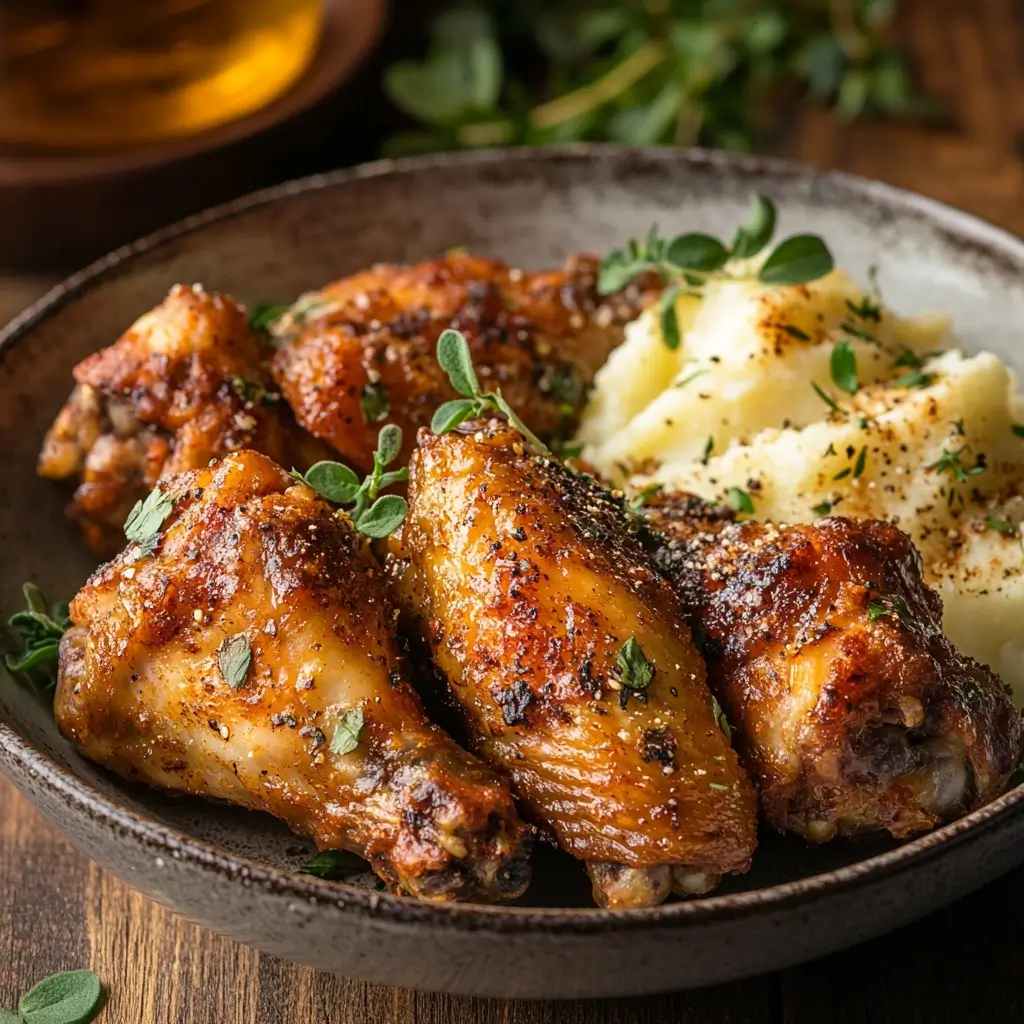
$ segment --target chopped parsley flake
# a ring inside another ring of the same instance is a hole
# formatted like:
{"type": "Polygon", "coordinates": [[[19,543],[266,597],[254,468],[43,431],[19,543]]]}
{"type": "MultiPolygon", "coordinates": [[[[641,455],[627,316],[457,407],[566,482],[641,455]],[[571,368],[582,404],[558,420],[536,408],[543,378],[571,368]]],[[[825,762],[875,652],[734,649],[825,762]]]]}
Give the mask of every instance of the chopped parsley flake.
{"type": "Polygon", "coordinates": [[[645,690],[653,680],[655,670],[653,665],[648,661],[642,648],[635,638],[631,637],[622,646],[617,655],[616,664],[622,685],[633,690],[645,690]]]}
{"type": "Polygon", "coordinates": [[[811,385],[818,397],[822,399],[833,413],[840,413],[840,408],[833,398],[818,385],[817,382],[812,381],[811,385]]]}
{"type": "Polygon", "coordinates": [[[726,499],[728,503],[736,512],[740,513],[753,514],[755,511],[755,507],[749,493],[741,488],[734,486],[728,489],[726,493],[726,499]]]}
{"type": "Polygon", "coordinates": [[[1016,527],[1005,520],[997,517],[988,516],[985,520],[986,525],[991,529],[1003,535],[1014,535],[1017,531],[1016,527]]]}
{"type": "Polygon", "coordinates": [[[922,389],[931,385],[936,378],[936,374],[932,373],[926,373],[919,370],[914,371],[891,382],[891,387],[904,388],[910,389],[915,388],[922,389]]]}

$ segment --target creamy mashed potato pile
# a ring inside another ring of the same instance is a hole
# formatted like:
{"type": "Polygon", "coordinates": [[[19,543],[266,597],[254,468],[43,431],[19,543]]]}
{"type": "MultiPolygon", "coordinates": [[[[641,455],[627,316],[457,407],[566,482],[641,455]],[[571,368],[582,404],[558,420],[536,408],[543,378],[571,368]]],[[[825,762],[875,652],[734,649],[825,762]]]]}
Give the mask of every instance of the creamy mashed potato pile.
{"type": "Polygon", "coordinates": [[[1013,373],[993,354],[968,357],[957,351],[945,316],[899,319],[839,270],[809,285],[770,288],[752,280],[708,282],[703,298],[682,296],[677,308],[683,343],[674,352],[663,343],[657,316],[649,311],[629,327],[625,341],[599,373],[578,434],[586,457],[618,484],[638,489],[655,483],[729,503],[750,517],[784,523],[808,522],[830,513],[889,520],[911,535],[922,554],[928,580],[944,598],[946,631],[963,650],[998,671],[1024,706],[1024,558],[1020,530],[1024,512],[1024,441],[1024,407],[1013,373]],[[858,388],[851,395],[837,385],[851,383],[841,371],[833,380],[833,352],[838,345],[855,353],[858,388]]]}

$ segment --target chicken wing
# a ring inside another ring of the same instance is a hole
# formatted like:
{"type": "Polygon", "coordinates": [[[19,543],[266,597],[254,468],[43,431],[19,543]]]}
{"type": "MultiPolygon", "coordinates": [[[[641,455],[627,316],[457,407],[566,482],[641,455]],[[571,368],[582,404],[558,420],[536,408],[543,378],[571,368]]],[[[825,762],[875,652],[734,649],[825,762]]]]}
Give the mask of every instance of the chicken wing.
{"type": "Polygon", "coordinates": [[[244,450],[202,469],[166,479],[160,490],[174,503],[150,557],[135,544],[95,573],[71,604],[74,627],[63,637],[55,711],[59,728],[90,758],[132,780],[270,812],[323,848],[345,848],[366,857],[382,878],[412,894],[434,900],[512,898],[527,886],[531,830],[518,819],[506,780],[468,754],[425,718],[401,662],[383,571],[347,518],[261,455],[244,450]]]}
{"type": "Polygon", "coordinates": [[[756,797],[717,721],[700,658],[671,587],[654,572],[622,506],[592,481],[525,447],[520,433],[502,422],[490,421],[440,437],[423,430],[410,465],[409,514],[387,557],[389,575],[415,635],[425,638],[479,755],[510,774],[522,808],[552,833],[563,848],[588,864],[597,900],[605,906],[649,905],[665,898],[671,889],[703,893],[724,873],[745,871],[755,846],[756,797]]]}
{"type": "Polygon", "coordinates": [[[920,557],[907,535],[885,522],[829,517],[808,526],[778,527],[751,522],[730,523],[731,514],[683,494],[654,497],[644,509],[651,527],[663,537],[654,558],[681,595],[707,659],[710,684],[732,724],[745,764],[760,789],[763,813],[770,825],[822,842],[838,834],[883,829],[901,837],[933,827],[993,799],[1006,784],[1021,743],[1021,720],[994,673],[961,654],[941,632],[941,599],[923,583],[920,557]]]}
{"type": "Polygon", "coordinates": [[[161,304],[135,322],[115,344],[83,360],[74,371],[76,386],[46,437],[37,468],[43,477],[77,482],[68,515],[79,524],[88,547],[101,556],[113,555],[123,547],[122,525],[133,504],[149,492],[162,474],[203,467],[211,459],[242,448],[257,449],[278,461],[304,467],[322,456],[323,449],[299,430],[271,384],[259,335],[249,328],[246,311],[227,296],[177,285],[161,304]]]}
{"type": "Polygon", "coordinates": [[[571,429],[594,374],[622,338],[624,326],[655,296],[660,280],[648,275],[615,296],[601,297],[596,290],[598,259],[584,256],[571,258],[562,271],[525,273],[497,262],[463,254],[409,267],[381,264],[304,296],[273,328],[281,344],[273,362],[273,376],[302,426],[331,445],[350,463],[368,469],[379,423],[385,418],[401,427],[408,442],[402,458],[408,458],[418,427],[428,424],[436,407],[457,396],[433,356],[440,331],[453,326],[465,332],[483,389],[497,388],[545,441],[571,429]]]}

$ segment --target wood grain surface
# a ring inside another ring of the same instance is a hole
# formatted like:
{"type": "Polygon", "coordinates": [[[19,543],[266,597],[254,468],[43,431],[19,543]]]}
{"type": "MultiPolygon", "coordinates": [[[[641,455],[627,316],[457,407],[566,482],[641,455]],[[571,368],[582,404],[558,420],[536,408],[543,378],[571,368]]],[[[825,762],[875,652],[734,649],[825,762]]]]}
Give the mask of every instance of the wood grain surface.
{"type": "MultiPolygon", "coordinates": [[[[720,1024],[726,1022],[813,1024],[865,1024],[1024,1020],[1019,908],[1024,902],[1024,868],[920,923],[850,951],[766,977],[679,995],[623,1001],[559,1003],[498,1002],[407,992],[327,976],[259,954],[192,925],[138,895],[81,856],[0,779],[0,1006],[15,1004],[19,994],[51,971],[91,966],[105,981],[109,995],[102,1024],[530,1024],[720,1024]]],[[[898,30],[925,90],[944,104],[955,124],[946,130],[905,124],[859,123],[849,128],[823,115],[810,115],[793,127],[788,153],[818,166],[842,168],[902,185],[953,203],[1024,235],[1024,4],[1017,0],[905,0],[898,30]]],[[[44,280],[0,279],[0,320],[13,313],[43,290],[44,280]]]]}

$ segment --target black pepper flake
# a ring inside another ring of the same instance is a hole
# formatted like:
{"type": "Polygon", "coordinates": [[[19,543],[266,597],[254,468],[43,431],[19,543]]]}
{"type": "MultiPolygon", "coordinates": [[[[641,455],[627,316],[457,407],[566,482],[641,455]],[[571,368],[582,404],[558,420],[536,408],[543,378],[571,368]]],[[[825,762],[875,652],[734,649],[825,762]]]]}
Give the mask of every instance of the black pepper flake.
{"type": "Polygon", "coordinates": [[[272,727],[277,727],[286,726],[290,728],[296,727],[297,721],[294,715],[288,711],[284,713],[276,713],[272,714],[270,720],[272,727]]]}
{"type": "Polygon", "coordinates": [[[677,746],[676,738],[667,726],[644,729],[639,746],[640,753],[644,761],[649,763],[655,761],[667,767],[676,767],[675,757],[677,746]]]}
{"type": "Polygon", "coordinates": [[[491,694],[501,710],[503,719],[507,726],[512,726],[526,722],[526,710],[534,699],[533,692],[525,681],[519,680],[510,688],[492,687],[491,694]]]}
{"type": "Polygon", "coordinates": [[[513,532],[512,535],[516,541],[522,542],[526,541],[527,537],[526,531],[522,526],[518,526],[513,532]]]}

